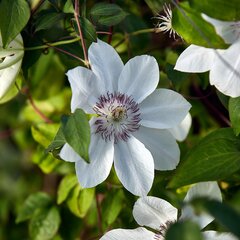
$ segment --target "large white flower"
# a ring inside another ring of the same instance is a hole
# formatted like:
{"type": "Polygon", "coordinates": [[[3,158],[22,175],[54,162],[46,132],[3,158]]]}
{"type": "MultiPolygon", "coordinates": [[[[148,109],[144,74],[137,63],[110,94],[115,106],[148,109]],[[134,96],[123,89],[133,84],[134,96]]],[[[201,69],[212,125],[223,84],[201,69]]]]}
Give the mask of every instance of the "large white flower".
{"type": "MultiPolygon", "coordinates": [[[[148,230],[143,227],[138,227],[140,228],[130,230],[126,229],[118,229],[112,230],[106,233],[100,240],[123,240],[127,239],[134,240],[165,240],[165,234],[167,230],[171,224],[177,221],[178,210],[174,207],[168,202],[162,199],[155,197],[150,196],[146,196],[138,199],[135,204],[133,210],[133,215],[137,223],[141,226],[146,226],[154,230],[154,232],[148,230]]],[[[185,204],[195,197],[209,197],[209,198],[221,201],[222,199],[220,190],[216,182],[206,182],[202,183],[199,183],[190,188],[184,200],[185,204]]],[[[200,215],[196,216],[193,210],[190,206],[186,205],[181,212],[180,220],[189,219],[197,223],[202,229],[215,219],[205,214],[200,215]]],[[[218,233],[214,231],[204,231],[203,234],[205,240],[237,240],[235,237],[228,233],[218,233]]]]}
{"type": "Polygon", "coordinates": [[[3,98],[10,88],[15,81],[21,67],[22,60],[24,52],[23,47],[23,40],[20,34],[12,41],[11,41],[9,45],[4,49],[3,47],[1,34],[0,37],[0,99],[3,98]]]}
{"type": "Polygon", "coordinates": [[[176,127],[184,130],[179,139],[185,136],[189,128],[189,124],[181,124],[181,122],[190,122],[189,118],[184,120],[190,108],[190,104],[179,94],[171,90],[163,89],[156,89],[159,79],[159,70],[157,62],[153,57],[145,55],[135,57],[130,60],[124,65],[116,51],[109,45],[99,40],[92,44],[89,49],[89,58],[91,66],[91,70],[81,67],[77,67],[68,71],[67,75],[72,89],[71,111],[74,112],[76,108],[81,108],[87,112],[97,115],[90,120],[91,134],[91,140],[89,148],[90,164],[86,163],[68,144],[64,145],[60,153],[60,157],[66,161],[75,162],[77,177],[82,187],[87,188],[93,187],[105,180],[109,174],[113,163],[118,177],[126,189],[136,195],[146,195],[149,191],[152,185],[154,177],[154,169],[161,170],[170,170],[175,168],[179,161],[180,152],[174,136],[178,138],[176,134],[176,128],[171,134],[168,129],[176,127]]]}
{"type": "Polygon", "coordinates": [[[190,45],[179,57],[176,63],[175,68],[177,70],[185,72],[194,72],[196,73],[210,71],[209,80],[210,78],[210,84],[215,86],[218,90],[226,95],[233,97],[237,97],[240,96],[240,31],[240,22],[229,22],[217,20],[209,17],[205,15],[202,15],[205,20],[212,24],[215,28],[217,33],[224,39],[226,43],[231,44],[227,49],[214,49],[202,47],[194,45],[190,45]]]}

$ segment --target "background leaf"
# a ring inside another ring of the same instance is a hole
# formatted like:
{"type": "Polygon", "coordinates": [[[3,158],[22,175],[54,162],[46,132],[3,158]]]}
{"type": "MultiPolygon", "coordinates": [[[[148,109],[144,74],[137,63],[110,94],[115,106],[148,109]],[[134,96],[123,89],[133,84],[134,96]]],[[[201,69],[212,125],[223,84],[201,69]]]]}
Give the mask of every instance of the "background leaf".
{"type": "Polygon", "coordinates": [[[222,20],[229,21],[233,21],[240,20],[240,8],[239,1],[237,0],[226,1],[224,0],[210,0],[212,1],[204,0],[200,0],[202,1],[196,0],[189,0],[190,5],[194,8],[199,10],[199,11],[204,13],[211,17],[222,20]]]}
{"type": "Polygon", "coordinates": [[[173,187],[175,188],[186,185],[198,182],[205,181],[219,180],[231,176],[232,174],[240,169],[240,138],[236,137],[233,132],[231,128],[225,128],[214,131],[200,141],[194,148],[190,150],[181,163],[177,168],[176,172],[173,177],[169,184],[169,187],[173,187]]]}
{"type": "Polygon", "coordinates": [[[6,0],[1,0],[0,3],[0,26],[3,45],[3,47],[6,47],[22,30],[26,25],[30,17],[30,10],[27,1],[23,0],[16,0],[12,1],[6,0]]]}
{"type": "Polygon", "coordinates": [[[236,97],[238,98],[230,98],[229,101],[229,112],[230,118],[235,135],[238,136],[240,132],[240,97],[236,97]]]}
{"type": "Polygon", "coordinates": [[[52,239],[56,233],[59,227],[61,219],[60,220],[60,215],[58,209],[55,207],[53,207],[49,209],[39,209],[34,215],[30,222],[29,229],[31,238],[35,240],[45,240],[52,239]]]}
{"type": "Polygon", "coordinates": [[[38,209],[47,207],[51,202],[51,198],[45,193],[41,192],[39,192],[29,196],[25,201],[18,214],[16,221],[18,223],[26,220],[31,218],[35,211],[38,209]]]}
{"type": "Polygon", "coordinates": [[[177,31],[177,32],[186,42],[190,44],[194,44],[206,47],[213,48],[225,48],[228,46],[224,42],[221,37],[217,35],[213,26],[209,23],[204,20],[201,16],[201,12],[197,12],[195,9],[191,9],[186,2],[184,2],[179,4],[179,7],[174,9],[173,12],[172,23],[173,29],[177,31]]]}

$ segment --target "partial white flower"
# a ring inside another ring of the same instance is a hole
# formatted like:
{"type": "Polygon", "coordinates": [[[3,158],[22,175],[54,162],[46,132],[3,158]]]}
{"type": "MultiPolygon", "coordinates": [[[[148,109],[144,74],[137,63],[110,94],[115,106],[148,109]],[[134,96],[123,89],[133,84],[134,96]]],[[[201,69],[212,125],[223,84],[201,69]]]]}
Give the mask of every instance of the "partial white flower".
{"type": "Polygon", "coordinates": [[[20,70],[23,56],[24,52],[23,47],[23,40],[20,34],[6,47],[8,48],[3,48],[2,39],[1,34],[0,37],[0,99],[3,98],[10,88],[15,82],[17,76],[20,70]]]}
{"type": "Polygon", "coordinates": [[[159,21],[156,26],[156,32],[160,32],[169,33],[169,37],[173,37],[175,40],[176,35],[180,35],[173,29],[172,24],[172,13],[171,6],[166,4],[164,4],[163,7],[164,15],[162,15],[160,14],[155,17],[159,21]]]}
{"type": "Polygon", "coordinates": [[[204,19],[214,25],[217,33],[224,39],[226,43],[231,44],[227,49],[215,49],[207,48],[195,45],[190,45],[178,58],[174,69],[179,71],[186,72],[191,72],[198,73],[203,72],[210,71],[209,80],[210,78],[210,84],[215,86],[218,90],[224,94],[232,97],[236,97],[240,96],[240,54],[239,56],[240,48],[240,22],[226,22],[213,19],[203,14],[204,19]]]}
{"type": "Polygon", "coordinates": [[[118,177],[125,188],[135,195],[143,196],[148,193],[152,185],[154,177],[154,169],[163,170],[170,170],[175,169],[179,161],[180,152],[175,139],[169,130],[179,125],[186,116],[190,108],[190,104],[179,94],[171,90],[163,89],[156,89],[159,79],[159,70],[157,62],[153,57],[145,55],[135,57],[130,60],[124,65],[116,51],[109,45],[99,40],[92,44],[89,49],[89,58],[91,66],[91,70],[82,67],[78,67],[68,71],[67,75],[72,89],[71,111],[74,112],[76,108],[81,108],[88,113],[98,115],[90,120],[91,134],[91,140],[89,148],[90,164],[86,163],[68,144],[64,145],[60,153],[61,158],[67,161],[75,162],[77,176],[82,187],[87,188],[93,187],[102,182],[108,177],[113,163],[118,177]]]}
{"type": "MultiPolygon", "coordinates": [[[[106,233],[100,240],[122,240],[126,239],[137,240],[165,240],[165,234],[170,225],[177,221],[178,221],[178,210],[174,207],[168,202],[162,199],[156,197],[146,196],[145,197],[139,198],[136,202],[133,209],[133,215],[137,223],[141,226],[146,226],[154,230],[153,232],[146,229],[142,227],[132,230],[122,229],[118,229],[112,230],[106,233]]],[[[211,198],[220,201],[222,200],[221,193],[219,188],[216,182],[202,182],[204,183],[199,183],[190,188],[184,200],[186,202],[187,202],[196,197],[202,196],[211,198]]],[[[182,215],[179,219],[189,219],[199,224],[202,229],[214,219],[206,215],[202,215],[196,216],[193,211],[188,210],[192,208],[182,208],[182,215]]],[[[234,236],[228,233],[217,233],[214,231],[207,231],[203,234],[205,240],[237,240],[234,236]]]]}

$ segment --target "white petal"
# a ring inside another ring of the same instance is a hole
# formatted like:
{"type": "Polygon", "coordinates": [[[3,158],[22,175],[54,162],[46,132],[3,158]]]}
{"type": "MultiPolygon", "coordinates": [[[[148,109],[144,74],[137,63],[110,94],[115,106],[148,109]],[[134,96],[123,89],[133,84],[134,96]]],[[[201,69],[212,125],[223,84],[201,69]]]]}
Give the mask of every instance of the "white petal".
{"type": "Polygon", "coordinates": [[[184,119],[180,124],[180,125],[177,126],[173,128],[169,129],[168,129],[174,137],[176,140],[181,141],[185,140],[185,139],[187,136],[191,126],[192,120],[190,113],[188,113],[184,119]]]}
{"type": "Polygon", "coordinates": [[[8,48],[3,49],[2,47],[2,43],[1,34],[0,37],[0,59],[4,59],[3,60],[0,64],[0,70],[6,68],[7,68],[21,60],[23,57],[24,52],[23,47],[23,40],[20,34],[12,41],[11,41],[7,47],[8,48]]]}
{"type": "Polygon", "coordinates": [[[14,84],[21,67],[22,60],[21,60],[16,63],[12,65],[9,67],[5,68],[1,70],[0,71],[0,99],[4,97],[4,96],[8,91],[13,84],[14,84]]]}
{"type": "MultiPolygon", "coordinates": [[[[108,141],[108,142],[104,141],[100,135],[94,133],[92,125],[91,128],[92,131],[90,144],[89,149],[89,153],[90,163],[85,162],[70,146],[66,147],[66,143],[60,153],[60,157],[66,161],[75,162],[75,166],[78,179],[80,183],[83,188],[90,188],[95,186],[99,184],[105,180],[108,176],[112,167],[114,150],[113,146],[113,142],[108,141]]],[[[90,122],[91,126],[94,121],[93,117],[90,122]]]]}
{"type": "Polygon", "coordinates": [[[204,14],[202,14],[202,16],[206,21],[210,23],[214,26],[217,33],[219,35],[223,38],[226,43],[231,44],[238,40],[240,36],[239,35],[239,22],[227,21],[223,21],[212,18],[204,14]]]}
{"type": "Polygon", "coordinates": [[[68,162],[75,162],[81,159],[80,157],[73,149],[67,142],[62,148],[59,154],[60,158],[68,162]]]}
{"type": "Polygon", "coordinates": [[[133,133],[134,136],[144,144],[146,148],[150,151],[154,159],[154,165],[155,169],[160,170],[170,170],[175,169],[179,162],[180,158],[180,151],[178,145],[172,135],[166,130],[152,129],[141,126],[139,130],[133,133]]]}
{"type": "Polygon", "coordinates": [[[0,37],[0,59],[2,59],[1,63],[0,64],[0,99],[4,97],[4,96],[15,82],[17,76],[21,68],[21,65],[24,52],[23,50],[13,50],[14,49],[20,48],[22,49],[23,47],[23,40],[20,34],[8,45],[9,46],[5,49],[2,48],[2,43],[1,34],[0,37]]]}
{"type": "Polygon", "coordinates": [[[138,224],[142,226],[147,226],[153,229],[158,230],[159,230],[160,226],[165,225],[169,223],[174,222],[177,220],[177,209],[174,207],[168,202],[162,199],[156,197],[146,196],[145,197],[139,198],[136,202],[133,209],[133,215],[138,224]]]}
{"type": "Polygon", "coordinates": [[[214,231],[204,231],[203,234],[205,240],[237,240],[239,239],[230,233],[221,233],[214,231]]]}
{"type": "Polygon", "coordinates": [[[108,232],[102,237],[101,236],[100,240],[155,240],[154,236],[156,235],[154,233],[147,230],[145,228],[139,227],[140,228],[130,230],[124,229],[118,229],[112,230],[108,232]]]}
{"type": "Polygon", "coordinates": [[[76,67],[76,68],[69,70],[66,75],[68,76],[68,80],[69,80],[72,91],[71,107],[71,111],[74,112],[77,108],[81,108],[85,111],[89,113],[93,113],[92,106],[96,103],[98,95],[96,91],[94,91],[94,86],[98,84],[98,80],[94,74],[93,72],[86,68],[82,67],[76,67]]]}
{"type": "MultiPolygon", "coordinates": [[[[214,199],[220,201],[222,201],[221,191],[220,190],[217,183],[215,182],[202,182],[196,184],[192,187],[189,190],[184,200],[184,202],[188,202],[193,199],[197,197],[207,197],[210,199],[214,199]]],[[[204,213],[197,216],[194,212],[193,208],[190,206],[186,205],[182,210],[181,219],[189,219],[199,224],[200,227],[203,228],[208,225],[208,224],[214,220],[214,218],[204,213]]]]}
{"type": "Polygon", "coordinates": [[[157,89],[149,96],[139,105],[142,119],[140,123],[144,126],[152,128],[158,128],[163,129],[172,128],[180,124],[187,114],[191,106],[181,95],[171,90],[165,89],[157,89]]]}
{"type": "Polygon", "coordinates": [[[190,45],[188,48],[183,51],[177,60],[176,64],[174,68],[176,70],[184,72],[194,72],[192,73],[204,72],[209,71],[213,65],[216,54],[215,55],[215,50],[208,48],[198,46],[194,45],[190,45]]]}
{"type": "Polygon", "coordinates": [[[118,177],[126,189],[135,195],[142,196],[147,195],[152,185],[154,177],[154,162],[151,153],[145,147],[142,143],[132,136],[126,142],[120,141],[115,145],[114,162],[115,169],[118,177]]]}
{"type": "Polygon", "coordinates": [[[100,93],[104,95],[107,91],[112,92],[117,91],[117,82],[119,78],[121,72],[123,68],[123,63],[115,49],[110,45],[98,39],[96,43],[92,43],[90,47],[88,52],[89,54],[89,59],[91,66],[92,71],[96,74],[99,79],[101,79],[104,83],[103,87],[101,88],[105,90],[105,91],[100,93]]]}
{"type": "Polygon", "coordinates": [[[134,101],[139,103],[149,95],[155,90],[159,81],[159,70],[158,65],[155,58],[147,55],[143,55],[141,56],[137,56],[129,60],[124,67],[119,79],[118,86],[118,91],[126,94],[133,97],[134,101]]]}
{"type": "Polygon", "coordinates": [[[220,57],[217,58],[210,72],[210,82],[213,86],[214,84],[218,90],[226,95],[233,97],[237,97],[240,96],[240,54],[239,56],[240,48],[240,40],[239,40],[232,45],[221,53],[220,57]]]}

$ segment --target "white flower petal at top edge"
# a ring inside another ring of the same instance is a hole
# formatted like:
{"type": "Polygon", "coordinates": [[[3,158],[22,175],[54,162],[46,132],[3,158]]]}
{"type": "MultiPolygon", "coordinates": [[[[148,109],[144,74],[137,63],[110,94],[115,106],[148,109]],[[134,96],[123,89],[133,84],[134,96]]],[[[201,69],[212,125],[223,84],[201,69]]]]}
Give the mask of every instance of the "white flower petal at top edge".
{"type": "Polygon", "coordinates": [[[214,231],[205,231],[201,234],[203,234],[204,240],[237,240],[239,239],[230,233],[221,233],[214,231]]]}
{"type": "Polygon", "coordinates": [[[169,129],[168,129],[174,137],[176,140],[181,141],[185,140],[185,138],[186,138],[188,134],[192,123],[192,119],[190,113],[188,113],[182,122],[177,126],[173,128],[169,129]]]}
{"type": "Polygon", "coordinates": [[[140,227],[138,228],[129,230],[127,229],[118,229],[112,230],[108,232],[102,237],[101,236],[100,240],[157,240],[153,237],[155,237],[155,234],[154,233],[149,231],[142,227],[140,227]]]}
{"type": "Polygon", "coordinates": [[[216,58],[214,64],[211,69],[209,79],[210,77],[210,83],[215,86],[218,90],[226,95],[233,97],[237,97],[240,96],[240,44],[240,40],[230,46],[228,49],[224,50],[225,51],[221,53],[221,58],[216,58]]]}
{"type": "Polygon", "coordinates": [[[4,97],[4,96],[10,88],[13,85],[20,70],[23,56],[24,52],[23,50],[14,50],[14,48],[23,48],[23,41],[21,36],[20,34],[8,45],[7,49],[2,49],[2,45],[1,36],[0,37],[0,85],[0,99],[4,97]]]}
{"type": "Polygon", "coordinates": [[[135,137],[131,136],[127,142],[121,141],[115,144],[114,163],[116,173],[125,188],[132,193],[139,196],[143,196],[147,194],[151,188],[153,182],[154,176],[154,161],[151,154],[140,141],[138,141],[135,137]]]}
{"type": "Polygon", "coordinates": [[[240,39],[240,21],[235,21],[237,22],[231,21],[223,21],[212,18],[204,14],[201,14],[203,18],[214,26],[217,33],[219,35],[223,38],[226,43],[231,44],[235,42],[236,40],[240,39]]]}
{"type": "Polygon", "coordinates": [[[181,95],[171,90],[165,89],[157,89],[149,96],[139,105],[141,113],[141,124],[146,127],[155,128],[165,129],[174,127],[180,124],[187,114],[191,106],[181,95]]]}
{"type": "MultiPolygon", "coordinates": [[[[184,199],[184,202],[188,202],[197,197],[206,197],[220,201],[222,201],[221,191],[220,190],[218,186],[217,182],[202,182],[197,184],[190,188],[186,195],[184,199]]],[[[203,228],[208,225],[208,224],[214,220],[214,218],[204,213],[199,215],[196,215],[192,207],[188,205],[187,204],[184,208],[183,206],[182,213],[180,219],[190,219],[198,224],[201,228],[203,228]]]]}
{"type": "Polygon", "coordinates": [[[179,162],[180,158],[180,151],[177,143],[173,136],[170,134],[168,130],[166,130],[154,129],[141,126],[139,130],[139,131],[134,132],[133,135],[144,144],[146,148],[150,151],[154,159],[154,165],[155,169],[160,170],[171,170],[175,169],[179,162]]]}
{"type": "Polygon", "coordinates": [[[189,47],[182,52],[178,58],[175,66],[174,69],[180,71],[185,72],[189,72],[198,73],[208,71],[210,70],[214,63],[214,60],[216,56],[215,50],[216,52],[217,50],[212,49],[198,46],[194,45],[190,45],[189,47]]]}
{"type": "Polygon", "coordinates": [[[107,91],[112,92],[117,91],[117,82],[124,65],[121,59],[115,49],[110,45],[98,39],[96,43],[92,43],[88,51],[91,68],[98,78],[103,80],[105,84],[103,87],[105,91],[100,94],[105,94],[107,91]]]}
{"type": "Polygon", "coordinates": [[[168,202],[162,199],[155,197],[147,196],[139,198],[136,202],[135,202],[133,210],[133,214],[134,218],[139,225],[142,226],[147,226],[153,229],[157,230],[161,229],[161,226],[165,226],[176,221],[177,219],[177,212],[179,211],[168,202]]]}
{"type": "Polygon", "coordinates": [[[137,56],[129,60],[124,67],[119,79],[118,86],[118,91],[122,93],[126,93],[128,96],[132,96],[135,102],[139,103],[155,90],[159,81],[159,70],[158,65],[154,57],[143,55],[141,56],[137,56]]]}
{"type": "Polygon", "coordinates": [[[98,79],[96,77],[93,72],[86,68],[82,67],[76,67],[76,68],[69,70],[66,75],[68,76],[68,80],[69,80],[72,91],[71,106],[71,112],[74,112],[77,108],[81,108],[88,113],[95,113],[92,109],[92,105],[97,101],[97,97],[94,98],[93,94],[96,93],[92,90],[94,89],[94,85],[98,83],[98,79]],[[90,98],[91,95],[92,102],[89,102],[90,98]]]}

